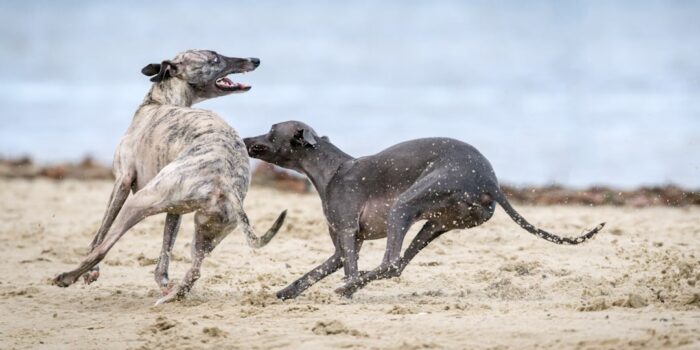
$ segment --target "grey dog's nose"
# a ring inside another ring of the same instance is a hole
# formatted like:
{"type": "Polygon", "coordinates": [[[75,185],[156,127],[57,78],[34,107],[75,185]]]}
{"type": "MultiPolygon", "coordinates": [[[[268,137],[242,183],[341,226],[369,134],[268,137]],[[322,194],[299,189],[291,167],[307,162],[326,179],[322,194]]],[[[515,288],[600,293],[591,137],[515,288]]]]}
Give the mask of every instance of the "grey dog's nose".
{"type": "Polygon", "coordinates": [[[255,65],[256,67],[259,66],[260,62],[260,60],[261,59],[252,57],[248,59],[250,60],[249,61],[255,65]]]}

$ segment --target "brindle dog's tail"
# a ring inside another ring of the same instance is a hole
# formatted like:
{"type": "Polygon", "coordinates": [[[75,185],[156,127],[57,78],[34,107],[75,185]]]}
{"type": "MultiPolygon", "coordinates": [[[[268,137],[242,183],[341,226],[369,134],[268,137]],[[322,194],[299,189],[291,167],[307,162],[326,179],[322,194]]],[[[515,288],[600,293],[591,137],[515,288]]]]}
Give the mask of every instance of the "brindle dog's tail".
{"type": "Polygon", "coordinates": [[[561,237],[537,228],[525,220],[510,204],[506,197],[501,190],[493,191],[493,199],[500,204],[509,216],[519,225],[526,230],[534,235],[546,240],[557,244],[574,245],[582,243],[593,237],[597,233],[604,227],[605,223],[600,224],[592,230],[582,235],[575,238],[561,237]]]}
{"type": "Polygon", "coordinates": [[[241,207],[238,211],[239,221],[246,238],[248,245],[253,248],[261,248],[268,244],[277,233],[283,224],[288,210],[285,210],[281,213],[268,231],[263,236],[258,236],[250,224],[247,215],[241,207]]]}

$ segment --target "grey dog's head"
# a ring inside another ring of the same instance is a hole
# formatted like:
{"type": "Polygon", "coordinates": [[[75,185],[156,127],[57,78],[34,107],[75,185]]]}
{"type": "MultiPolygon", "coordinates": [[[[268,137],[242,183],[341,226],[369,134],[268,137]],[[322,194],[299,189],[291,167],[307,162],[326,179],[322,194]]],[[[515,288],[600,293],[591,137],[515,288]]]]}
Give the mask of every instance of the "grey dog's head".
{"type": "Polygon", "coordinates": [[[251,86],[241,83],[232,82],[227,76],[231,74],[248,72],[257,68],[261,61],[257,58],[239,58],[223,56],[214,51],[208,50],[189,50],[178,54],[174,59],[146,65],[141,71],[145,76],[152,76],[151,81],[156,83],[165,81],[169,79],[179,79],[187,83],[191,89],[197,101],[208,99],[235,93],[241,93],[250,90],[251,86]]]}
{"type": "Polygon", "coordinates": [[[288,121],[275,124],[273,124],[269,132],[266,134],[243,139],[250,156],[282,167],[299,170],[300,166],[300,161],[311,154],[313,150],[318,148],[323,144],[329,142],[327,136],[320,137],[311,127],[304,123],[297,121],[288,121]]]}

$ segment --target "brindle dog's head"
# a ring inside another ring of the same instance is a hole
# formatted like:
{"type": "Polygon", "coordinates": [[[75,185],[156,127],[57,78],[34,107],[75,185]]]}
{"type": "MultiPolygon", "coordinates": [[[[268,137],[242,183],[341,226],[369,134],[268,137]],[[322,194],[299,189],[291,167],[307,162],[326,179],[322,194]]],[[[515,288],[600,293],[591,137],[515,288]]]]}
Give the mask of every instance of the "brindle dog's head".
{"type": "Polygon", "coordinates": [[[296,170],[300,170],[300,161],[311,154],[313,150],[329,142],[327,136],[320,137],[311,127],[304,123],[296,121],[288,121],[272,125],[269,133],[254,137],[245,138],[244,142],[250,156],[279,166],[296,170]]]}
{"type": "Polygon", "coordinates": [[[208,99],[235,93],[240,93],[250,90],[252,86],[231,81],[227,76],[231,74],[248,72],[257,68],[261,61],[257,58],[243,58],[227,57],[210,50],[189,50],[178,54],[173,60],[165,60],[159,64],[155,63],[149,64],[140,71],[147,76],[152,76],[151,81],[156,83],[172,79],[179,79],[187,83],[192,90],[197,101],[208,99]]]}

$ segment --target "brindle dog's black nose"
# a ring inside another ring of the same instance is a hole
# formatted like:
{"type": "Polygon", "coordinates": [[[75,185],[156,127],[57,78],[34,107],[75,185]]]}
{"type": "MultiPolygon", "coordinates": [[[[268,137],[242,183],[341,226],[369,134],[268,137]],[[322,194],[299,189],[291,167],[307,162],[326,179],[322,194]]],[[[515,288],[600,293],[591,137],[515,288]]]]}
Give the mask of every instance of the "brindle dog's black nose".
{"type": "Polygon", "coordinates": [[[249,57],[250,62],[254,64],[256,67],[259,66],[260,62],[260,59],[259,58],[255,58],[251,57],[250,59],[249,57]]]}

